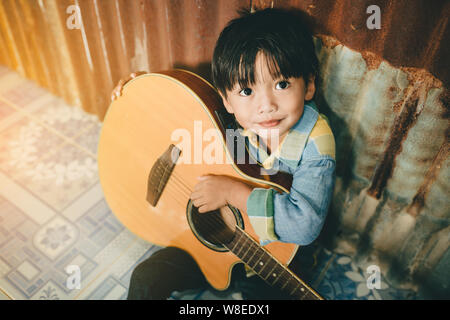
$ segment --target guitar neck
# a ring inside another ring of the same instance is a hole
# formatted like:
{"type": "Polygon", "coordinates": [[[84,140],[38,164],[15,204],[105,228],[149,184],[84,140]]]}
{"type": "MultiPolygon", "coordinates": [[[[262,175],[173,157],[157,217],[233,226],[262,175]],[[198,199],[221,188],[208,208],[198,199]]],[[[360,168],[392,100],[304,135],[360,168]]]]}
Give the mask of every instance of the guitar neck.
{"type": "Polygon", "coordinates": [[[322,300],[323,298],[308,286],[286,267],[275,259],[270,253],[261,246],[243,230],[237,226],[234,239],[225,245],[232,252],[264,280],[273,287],[276,287],[296,298],[300,300],[322,300]]]}

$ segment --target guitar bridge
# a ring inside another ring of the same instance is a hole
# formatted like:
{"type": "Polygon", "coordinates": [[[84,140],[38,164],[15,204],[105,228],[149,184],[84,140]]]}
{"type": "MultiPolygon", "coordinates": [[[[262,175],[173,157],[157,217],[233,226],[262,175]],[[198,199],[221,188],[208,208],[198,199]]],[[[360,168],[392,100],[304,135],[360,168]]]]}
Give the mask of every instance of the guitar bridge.
{"type": "Polygon", "coordinates": [[[172,143],[165,152],[160,156],[152,167],[148,179],[147,190],[147,194],[146,199],[152,206],[156,206],[161,195],[169,179],[177,161],[182,151],[174,145],[172,143]]]}

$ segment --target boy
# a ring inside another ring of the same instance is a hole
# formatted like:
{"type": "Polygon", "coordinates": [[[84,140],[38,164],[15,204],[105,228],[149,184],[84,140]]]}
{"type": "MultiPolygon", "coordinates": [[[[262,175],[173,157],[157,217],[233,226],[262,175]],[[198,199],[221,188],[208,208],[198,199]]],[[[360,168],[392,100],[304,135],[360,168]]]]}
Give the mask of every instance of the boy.
{"type": "MultiPolygon", "coordinates": [[[[216,44],[212,61],[212,72],[213,82],[222,97],[226,110],[235,116],[236,121],[243,129],[243,135],[248,138],[249,152],[267,169],[275,169],[293,174],[292,186],[289,194],[279,194],[272,189],[254,188],[224,176],[208,175],[200,177],[191,195],[191,199],[200,212],[211,211],[228,204],[247,212],[253,227],[263,244],[273,241],[279,241],[307,245],[316,239],[323,225],[333,191],[335,176],[335,147],[333,135],[324,117],[319,114],[312,99],[315,92],[315,77],[318,67],[311,35],[296,15],[281,10],[268,9],[252,13],[243,13],[239,18],[232,20],[222,32],[216,44]]],[[[162,249],[140,264],[133,272],[130,284],[128,299],[164,299],[170,296],[171,292],[206,286],[206,280],[193,259],[183,250],[171,247],[162,249]]],[[[289,298],[280,292],[265,285],[257,276],[247,278],[242,268],[237,271],[237,283],[245,298],[289,298]]]]}

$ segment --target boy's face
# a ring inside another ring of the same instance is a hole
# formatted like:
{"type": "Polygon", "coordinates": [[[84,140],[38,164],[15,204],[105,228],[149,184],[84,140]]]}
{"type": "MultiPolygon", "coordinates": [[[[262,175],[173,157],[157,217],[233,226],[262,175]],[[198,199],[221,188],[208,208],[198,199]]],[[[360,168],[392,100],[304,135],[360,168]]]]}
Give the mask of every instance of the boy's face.
{"type": "Polygon", "coordinates": [[[227,91],[227,98],[222,96],[224,104],[228,112],[234,114],[236,119],[243,128],[251,130],[257,134],[267,143],[270,138],[278,137],[278,141],[281,141],[289,131],[298,121],[303,113],[304,105],[304,101],[312,99],[315,91],[313,78],[309,81],[307,87],[303,78],[273,79],[268,68],[268,63],[265,56],[260,53],[256,56],[255,65],[255,75],[256,83],[250,87],[246,88],[240,88],[238,82],[231,91],[227,91]]]}

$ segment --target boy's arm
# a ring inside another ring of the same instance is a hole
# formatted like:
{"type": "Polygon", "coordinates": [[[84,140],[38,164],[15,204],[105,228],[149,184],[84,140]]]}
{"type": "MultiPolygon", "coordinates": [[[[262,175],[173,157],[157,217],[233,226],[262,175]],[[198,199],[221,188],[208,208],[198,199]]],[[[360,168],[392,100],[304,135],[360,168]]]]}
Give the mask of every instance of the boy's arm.
{"type": "Polygon", "coordinates": [[[229,195],[227,201],[227,203],[238,209],[242,211],[246,211],[248,198],[253,190],[253,188],[241,182],[237,181],[232,181],[230,187],[229,195]]]}
{"type": "Polygon", "coordinates": [[[308,245],[317,238],[323,225],[332,196],[335,182],[335,161],[330,155],[315,159],[303,161],[294,173],[292,186],[289,194],[281,194],[272,189],[254,188],[247,201],[247,213],[254,229],[262,244],[275,240],[302,245],[308,245]]]}
{"type": "Polygon", "coordinates": [[[194,204],[201,213],[214,210],[225,205],[230,204],[238,209],[246,211],[255,232],[263,245],[276,240],[303,245],[307,245],[316,239],[323,225],[332,196],[335,182],[335,161],[330,155],[312,160],[303,161],[294,173],[292,186],[289,194],[285,193],[280,194],[273,189],[253,188],[241,182],[225,176],[217,175],[210,175],[199,177],[200,182],[196,185],[191,196],[194,204]]]}

